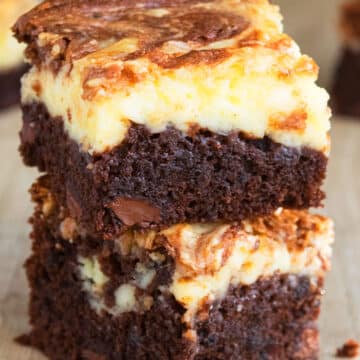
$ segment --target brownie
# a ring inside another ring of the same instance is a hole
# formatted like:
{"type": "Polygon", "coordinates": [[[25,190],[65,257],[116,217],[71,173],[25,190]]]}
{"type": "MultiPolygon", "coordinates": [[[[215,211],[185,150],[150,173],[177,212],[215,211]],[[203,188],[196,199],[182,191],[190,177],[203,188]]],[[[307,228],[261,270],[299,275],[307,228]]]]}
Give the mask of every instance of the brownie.
{"type": "Polygon", "coordinates": [[[84,233],[48,190],[49,178],[44,176],[32,187],[32,196],[36,209],[31,221],[33,228],[32,236],[33,250],[26,267],[31,289],[30,312],[32,331],[21,338],[22,342],[39,348],[51,359],[280,359],[317,359],[319,346],[316,322],[319,315],[324,273],[329,269],[330,245],[332,241],[332,226],[328,219],[305,212],[285,211],[239,225],[210,224],[206,229],[199,225],[177,225],[160,233],[129,232],[121,239],[105,241],[84,233]],[[231,282],[227,275],[233,272],[231,282]],[[210,289],[209,293],[203,292],[206,287],[210,289]]]}
{"type": "Polygon", "coordinates": [[[328,93],[316,85],[318,68],[314,61],[301,53],[293,40],[282,32],[281,16],[278,8],[267,1],[245,3],[239,0],[230,6],[228,1],[183,0],[154,2],[149,0],[123,1],[120,6],[115,0],[100,1],[95,8],[92,1],[68,1],[48,0],[20,18],[14,26],[15,37],[27,44],[26,53],[32,67],[24,79],[22,89],[23,128],[21,132],[21,152],[26,163],[50,174],[53,181],[52,190],[62,204],[73,210],[73,215],[87,231],[106,238],[114,238],[130,228],[157,229],[183,222],[235,221],[269,214],[279,207],[298,209],[321,206],[324,195],[321,188],[325,176],[329,146],[329,125],[328,93]]]}
{"type": "Polygon", "coordinates": [[[24,124],[21,134],[22,143],[20,149],[26,164],[35,166],[51,175],[53,192],[62,204],[70,209],[72,215],[89,232],[112,239],[130,228],[159,228],[182,222],[234,221],[271,213],[279,207],[302,209],[320,205],[324,195],[320,188],[326,173],[327,158],[320,152],[307,148],[290,148],[274,142],[269,138],[250,139],[239,133],[224,136],[201,130],[188,137],[172,127],[159,134],[152,134],[143,126],[133,124],[125,141],[110,152],[92,155],[79,151],[79,147],[64,131],[61,119],[51,117],[41,103],[23,106],[24,124]]]}

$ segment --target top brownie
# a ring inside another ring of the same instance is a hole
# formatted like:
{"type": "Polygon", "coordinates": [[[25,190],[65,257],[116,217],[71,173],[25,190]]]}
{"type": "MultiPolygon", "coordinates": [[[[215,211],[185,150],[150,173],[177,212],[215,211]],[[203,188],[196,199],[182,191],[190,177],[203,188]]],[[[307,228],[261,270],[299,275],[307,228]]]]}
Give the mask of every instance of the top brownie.
{"type": "Polygon", "coordinates": [[[327,92],[316,85],[318,68],[312,59],[302,54],[294,41],[282,32],[281,16],[277,7],[264,0],[182,0],[134,1],[104,0],[54,1],[45,2],[20,18],[14,28],[17,38],[28,43],[26,54],[33,67],[23,80],[22,97],[24,116],[21,151],[27,164],[35,165],[52,176],[54,193],[75,213],[80,223],[110,236],[119,233],[129,227],[159,227],[180,222],[217,221],[231,221],[270,213],[279,207],[300,208],[319,206],[324,196],[320,188],[325,175],[329,141],[328,137],[330,112],[327,92]]]}

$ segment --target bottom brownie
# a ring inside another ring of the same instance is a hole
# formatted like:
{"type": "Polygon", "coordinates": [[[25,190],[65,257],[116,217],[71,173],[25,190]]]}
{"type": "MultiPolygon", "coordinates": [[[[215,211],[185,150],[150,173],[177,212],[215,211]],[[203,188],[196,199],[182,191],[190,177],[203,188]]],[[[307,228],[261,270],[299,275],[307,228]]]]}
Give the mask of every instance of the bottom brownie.
{"type": "Polygon", "coordinates": [[[342,51],[342,55],[335,73],[335,76],[332,93],[333,109],[336,114],[360,117],[360,84],[359,80],[360,74],[360,50],[353,50],[349,48],[344,48],[342,51]]]}
{"type": "Polygon", "coordinates": [[[258,359],[317,359],[318,349],[318,333],[315,323],[319,313],[321,290],[321,282],[315,287],[306,276],[276,275],[269,278],[260,280],[250,286],[242,286],[230,289],[222,301],[212,306],[206,319],[197,321],[193,328],[197,336],[197,341],[185,336],[186,332],[181,320],[184,310],[173,297],[155,296],[152,308],[142,313],[130,312],[117,316],[105,312],[98,314],[90,305],[77,272],[75,248],[69,243],[42,240],[35,253],[27,263],[27,270],[32,290],[30,312],[33,329],[26,342],[39,348],[51,359],[61,360],[72,359],[102,360],[109,359],[258,359]]]}
{"type": "Polygon", "coordinates": [[[328,268],[333,233],[331,221],[323,217],[301,212],[284,210],[257,220],[232,224],[180,224],[158,232],[151,231],[146,233],[130,232],[113,241],[106,241],[84,234],[64,209],[55,204],[54,197],[40,183],[31,190],[38,207],[33,218],[33,253],[26,266],[31,289],[30,311],[32,332],[22,340],[37,347],[53,360],[74,359],[104,360],[136,359],[316,359],[318,352],[318,334],[316,323],[319,314],[323,277],[328,268]]]}
{"type": "Polygon", "coordinates": [[[15,104],[19,103],[20,99],[20,80],[22,76],[25,72],[27,68],[24,64],[17,67],[6,71],[0,72],[0,110],[15,104]]]}

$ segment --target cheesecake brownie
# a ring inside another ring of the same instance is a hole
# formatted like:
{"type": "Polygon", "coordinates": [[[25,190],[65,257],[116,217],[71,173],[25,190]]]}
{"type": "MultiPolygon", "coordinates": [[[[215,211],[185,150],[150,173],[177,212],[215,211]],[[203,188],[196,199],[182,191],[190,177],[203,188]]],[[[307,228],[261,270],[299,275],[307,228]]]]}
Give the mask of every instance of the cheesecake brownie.
{"type": "Polygon", "coordinates": [[[77,222],[90,233],[109,238],[118,236],[129,229],[152,229],[156,230],[182,222],[232,221],[271,213],[279,207],[299,209],[320,205],[324,195],[320,188],[325,175],[329,145],[329,114],[327,93],[316,85],[318,69],[313,60],[302,54],[294,41],[282,32],[281,16],[277,7],[266,0],[258,1],[223,0],[129,1],[102,0],[97,2],[48,0],[20,18],[14,28],[17,39],[27,43],[26,55],[33,67],[24,79],[22,89],[23,121],[21,152],[27,164],[51,174],[53,193],[64,206],[70,208],[77,222]]]}
{"type": "Polygon", "coordinates": [[[30,309],[32,332],[21,340],[41,349],[52,359],[248,359],[318,359],[318,333],[316,322],[319,314],[324,276],[329,267],[333,237],[332,222],[326,218],[303,211],[279,210],[274,214],[254,220],[235,223],[179,224],[160,231],[127,231],[120,239],[107,241],[87,235],[79,229],[75,220],[67,215],[46,187],[45,178],[32,189],[33,198],[38,204],[33,220],[33,253],[26,266],[31,288],[30,309]]]}
{"type": "Polygon", "coordinates": [[[18,43],[12,34],[11,27],[18,17],[35,5],[39,1],[33,0],[0,0],[0,24],[1,29],[0,36],[0,110],[11,105],[18,103],[20,99],[20,79],[27,69],[24,62],[24,55],[23,57],[24,46],[18,43]]]}
{"type": "Polygon", "coordinates": [[[339,114],[351,116],[360,117],[360,85],[358,80],[360,76],[360,0],[347,2],[341,8],[341,30],[343,46],[341,51],[341,55],[335,72],[335,76],[332,93],[332,98],[334,111],[339,114]]]}

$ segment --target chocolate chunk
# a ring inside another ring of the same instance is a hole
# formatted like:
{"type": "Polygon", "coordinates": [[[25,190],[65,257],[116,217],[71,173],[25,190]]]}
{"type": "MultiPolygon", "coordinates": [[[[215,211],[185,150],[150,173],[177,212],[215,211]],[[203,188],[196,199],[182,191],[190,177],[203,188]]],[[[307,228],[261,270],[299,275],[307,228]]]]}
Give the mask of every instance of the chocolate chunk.
{"type": "Polygon", "coordinates": [[[156,222],[160,222],[160,210],[154,207],[147,202],[142,200],[138,200],[122,198],[118,198],[111,202],[108,206],[125,225],[130,226],[137,224],[149,223],[156,222]]]}

